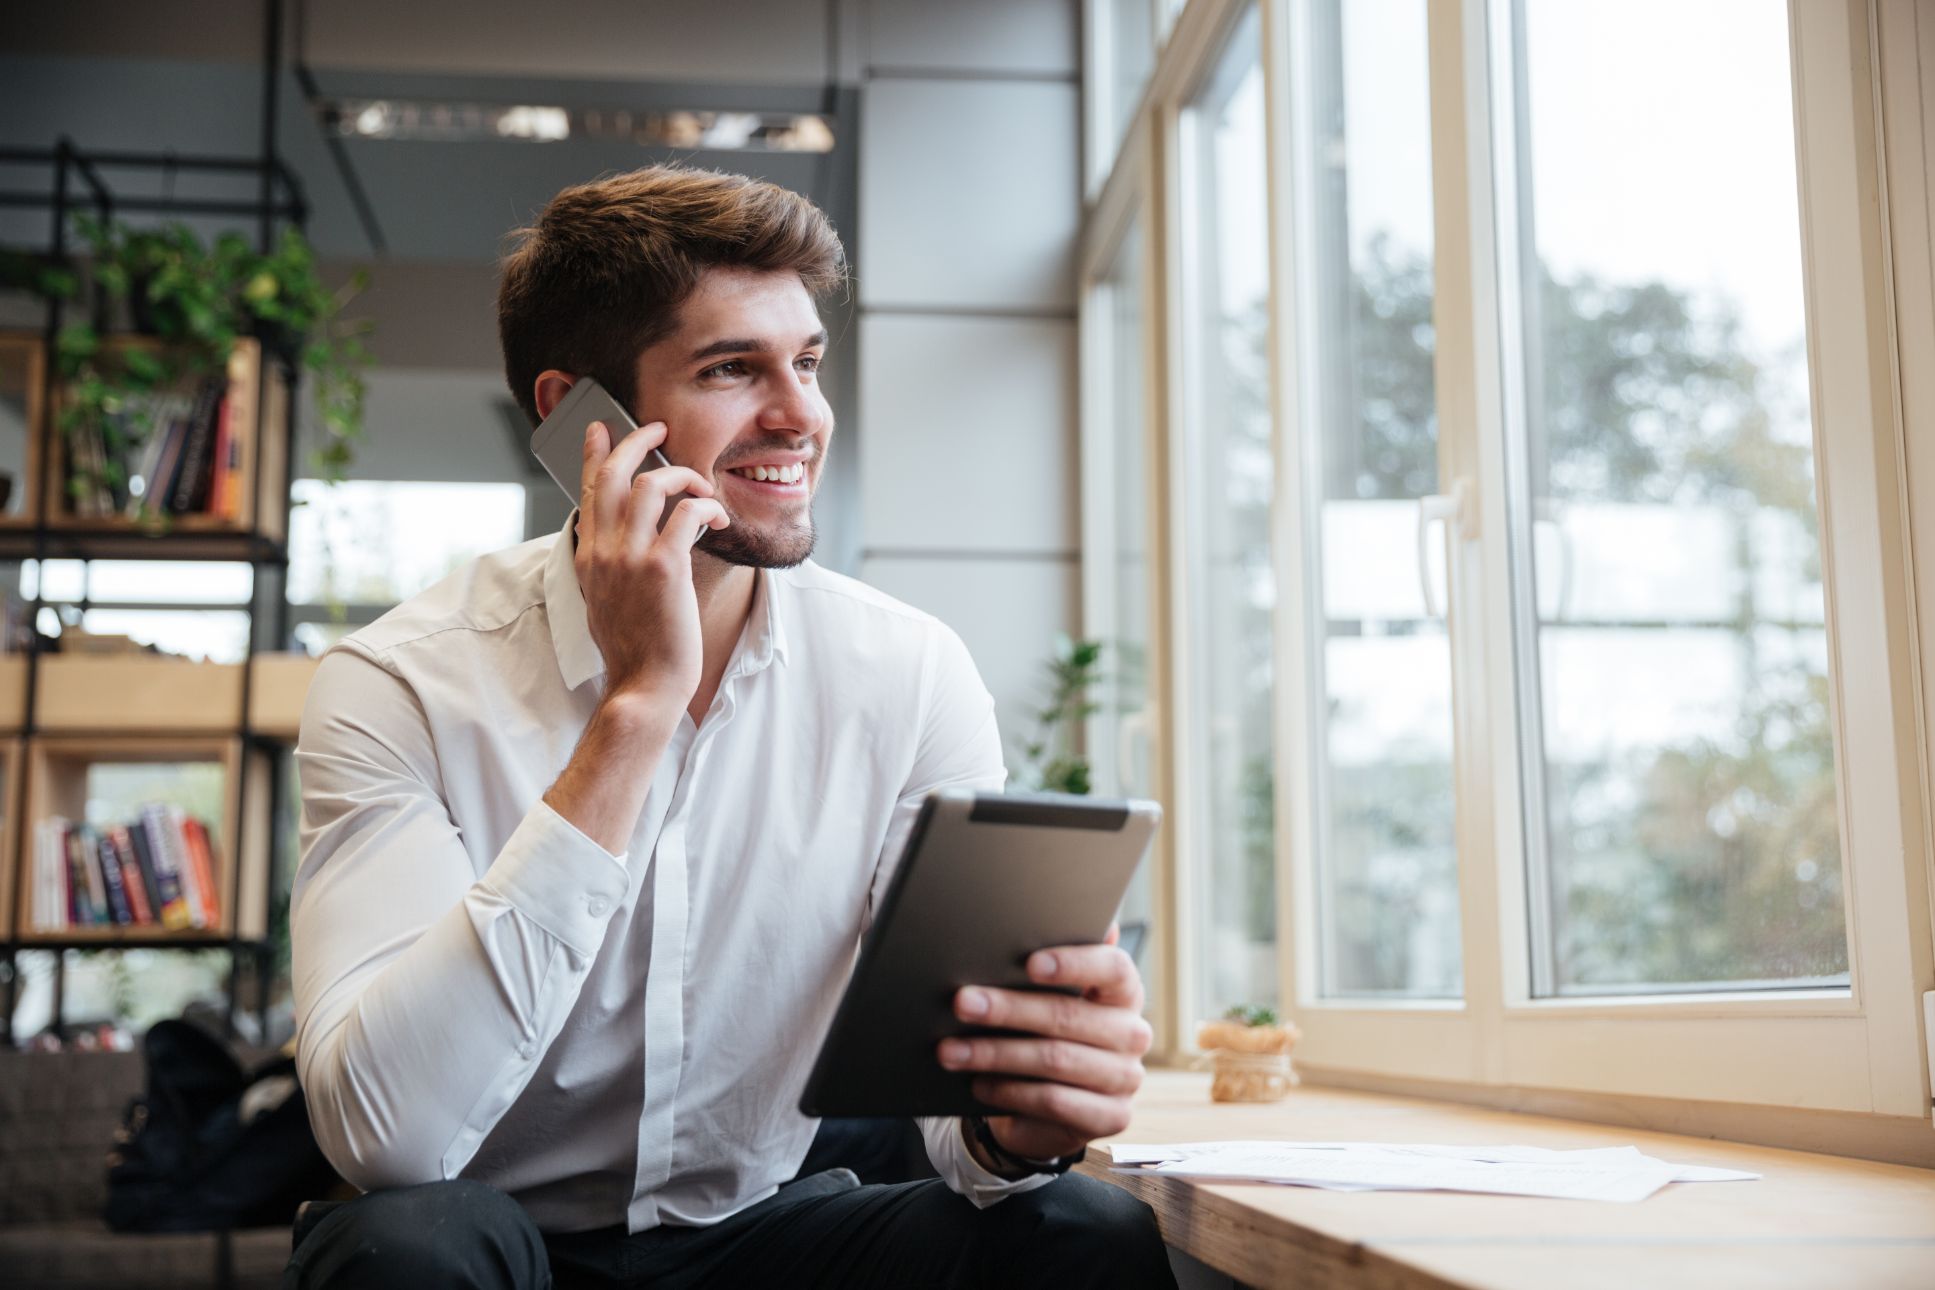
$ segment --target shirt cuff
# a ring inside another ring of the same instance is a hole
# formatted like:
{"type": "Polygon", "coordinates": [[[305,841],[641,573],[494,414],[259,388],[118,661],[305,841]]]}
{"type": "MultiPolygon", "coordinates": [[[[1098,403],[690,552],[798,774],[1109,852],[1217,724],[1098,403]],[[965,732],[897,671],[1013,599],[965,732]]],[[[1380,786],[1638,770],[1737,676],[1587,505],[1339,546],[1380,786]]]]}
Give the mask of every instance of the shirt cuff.
{"type": "Polygon", "coordinates": [[[985,1209],[1006,1196],[1035,1189],[1055,1181],[1057,1174],[1036,1174],[1017,1179],[1008,1179],[985,1168],[976,1160],[967,1145],[965,1124],[958,1116],[923,1122],[930,1144],[939,1136],[945,1144],[949,1167],[940,1169],[951,1188],[969,1200],[978,1208],[985,1209]]]}
{"type": "Polygon", "coordinates": [[[498,894],[505,902],[580,955],[589,958],[597,953],[612,914],[621,906],[629,888],[630,877],[624,856],[613,856],[540,799],[520,823],[482,879],[482,884],[498,894]]]}

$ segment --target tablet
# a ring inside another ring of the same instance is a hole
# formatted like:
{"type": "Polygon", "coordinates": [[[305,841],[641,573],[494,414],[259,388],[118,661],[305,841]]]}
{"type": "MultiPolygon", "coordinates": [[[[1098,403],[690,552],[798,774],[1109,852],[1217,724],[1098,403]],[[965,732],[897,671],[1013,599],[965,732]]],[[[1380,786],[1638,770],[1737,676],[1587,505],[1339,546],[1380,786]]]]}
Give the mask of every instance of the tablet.
{"type": "Polygon", "coordinates": [[[972,1097],[972,1073],[947,1071],[937,1062],[936,1047],[946,1036],[1011,1033],[969,1026],[953,1016],[955,990],[969,984],[1042,990],[1025,975],[1026,958],[1044,947],[1102,942],[1161,818],[1157,803],[1054,794],[994,794],[945,789],[926,798],[806,1086],[799,1106],[807,1116],[904,1116],[1000,1113],[972,1097]]]}

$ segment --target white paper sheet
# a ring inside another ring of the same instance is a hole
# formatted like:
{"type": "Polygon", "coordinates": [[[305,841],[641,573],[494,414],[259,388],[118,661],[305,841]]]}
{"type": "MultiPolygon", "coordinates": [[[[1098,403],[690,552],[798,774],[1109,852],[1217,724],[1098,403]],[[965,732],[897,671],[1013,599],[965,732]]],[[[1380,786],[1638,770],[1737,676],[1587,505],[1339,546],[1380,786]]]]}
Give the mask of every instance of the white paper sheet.
{"type": "Polygon", "coordinates": [[[1118,1169],[1219,1180],[1272,1182],[1344,1190],[1439,1190],[1632,1202],[1645,1199],[1668,1183],[1749,1180],[1759,1175],[1710,1167],[1676,1165],[1649,1157],[1632,1146],[1565,1151],[1539,1147],[1420,1144],[1235,1141],[1174,1144],[1112,1144],[1112,1154],[1118,1169]]]}

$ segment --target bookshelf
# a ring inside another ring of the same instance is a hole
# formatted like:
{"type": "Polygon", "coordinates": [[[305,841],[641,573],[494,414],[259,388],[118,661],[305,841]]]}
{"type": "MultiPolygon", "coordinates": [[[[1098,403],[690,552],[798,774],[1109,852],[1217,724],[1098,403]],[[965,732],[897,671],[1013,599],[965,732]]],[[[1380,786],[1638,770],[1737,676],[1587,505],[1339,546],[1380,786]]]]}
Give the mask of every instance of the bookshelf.
{"type": "MultiPolygon", "coordinates": [[[[274,825],[283,791],[280,757],[295,734],[313,660],[274,653],[290,638],[285,583],[297,357],[274,336],[241,337],[206,390],[217,414],[200,449],[209,472],[194,509],[158,515],[120,497],[83,508],[69,488],[74,447],[58,427],[62,392],[51,349],[67,304],[51,301],[44,331],[0,333],[0,468],[15,474],[11,495],[0,509],[0,560],[243,561],[253,568],[245,657],[240,662],[196,662],[158,655],[42,652],[37,633],[25,633],[35,648],[0,655],[0,953],[9,963],[19,950],[225,948],[231,952],[230,1017],[245,964],[254,964],[266,1017],[274,896],[274,825]],[[154,923],[36,924],[34,898],[37,823],[55,817],[103,828],[130,823],[127,794],[107,785],[191,782],[198,807],[172,802],[204,821],[208,832],[208,878],[219,905],[207,926],[170,928],[154,923]]],[[[49,167],[50,257],[65,261],[68,214],[87,203],[103,218],[118,210],[108,180],[122,171],[171,173],[188,195],[134,202],[142,212],[244,219],[258,226],[260,249],[270,250],[279,219],[301,226],[307,213],[298,182],[271,150],[260,159],[85,152],[64,139],[52,150],[0,149],[0,161],[49,167]],[[260,184],[258,201],[237,202],[232,195],[238,175],[260,184]],[[196,197],[190,180],[210,179],[221,196],[196,197]]],[[[160,351],[165,343],[151,336],[111,333],[106,300],[97,294],[91,304],[105,368],[134,350],[160,351]]],[[[8,971],[0,998],[0,1022],[10,1040],[16,975],[8,971]]],[[[45,579],[37,582],[26,622],[40,623],[45,579]]],[[[66,957],[55,955],[57,998],[66,957]]]]}

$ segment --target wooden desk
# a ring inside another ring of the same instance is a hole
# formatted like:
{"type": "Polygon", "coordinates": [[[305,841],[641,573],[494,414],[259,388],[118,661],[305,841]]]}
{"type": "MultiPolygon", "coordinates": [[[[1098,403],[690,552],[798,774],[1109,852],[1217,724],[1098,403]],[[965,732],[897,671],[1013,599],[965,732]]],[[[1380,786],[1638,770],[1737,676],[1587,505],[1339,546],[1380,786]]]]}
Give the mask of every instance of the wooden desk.
{"type": "Polygon", "coordinates": [[[1168,1243],[1249,1285],[1314,1290],[1483,1287],[1487,1290],[1737,1290],[1748,1286],[1804,1290],[1929,1290],[1935,1286],[1935,1171],[1367,1093],[1302,1087],[1281,1103],[1221,1106],[1208,1102],[1208,1074],[1152,1070],[1138,1100],[1135,1121],[1121,1141],[1151,1143],[1243,1139],[1530,1145],[1566,1149],[1632,1144],[1657,1159],[1758,1171],[1761,1181],[1670,1185],[1644,1202],[1626,1204],[1424,1192],[1337,1192],[1269,1184],[1215,1184],[1112,1173],[1106,1146],[1093,1147],[1081,1170],[1129,1190],[1154,1207],[1168,1243]]]}

